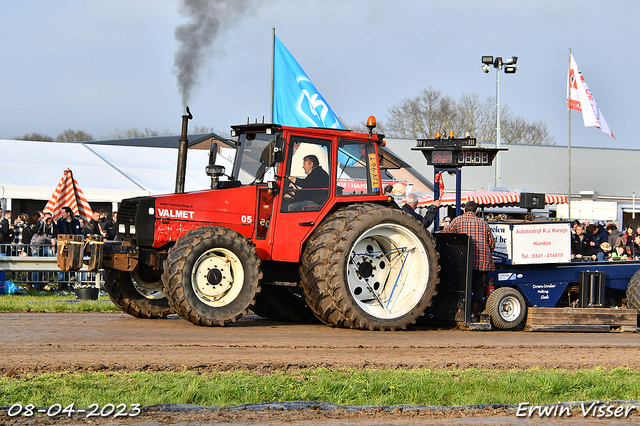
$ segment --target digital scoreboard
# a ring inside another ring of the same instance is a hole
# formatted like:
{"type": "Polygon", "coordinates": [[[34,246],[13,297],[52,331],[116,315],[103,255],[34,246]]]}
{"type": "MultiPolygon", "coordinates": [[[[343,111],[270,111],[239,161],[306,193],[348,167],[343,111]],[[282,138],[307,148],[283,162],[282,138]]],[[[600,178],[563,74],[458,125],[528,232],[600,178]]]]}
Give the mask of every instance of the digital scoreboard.
{"type": "Polygon", "coordinates": [[[450,138],[439,138],[435,139],[419,139],[417,147],[412,148],[412,150],[421,150],[429,165],[440,167],[484,166],[490,166],[498,152],[503,149],[477,147],[475,138],[462,138],[458,139],[450,138]]]}

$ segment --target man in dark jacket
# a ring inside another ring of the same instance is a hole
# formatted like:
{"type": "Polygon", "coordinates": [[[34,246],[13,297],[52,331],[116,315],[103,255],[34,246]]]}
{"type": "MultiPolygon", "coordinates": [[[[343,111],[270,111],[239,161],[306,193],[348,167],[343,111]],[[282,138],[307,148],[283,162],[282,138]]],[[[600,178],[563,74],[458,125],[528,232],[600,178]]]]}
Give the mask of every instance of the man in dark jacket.
{"type": "Polygon", "coordinates": [[[585,234],[584,226],[580,224],[575,228],[575,234],[571,235],[572,240],[571,247],[572,255],[572,259],[576,259],[581,260],[584,258],[590,258],[591,248],[590,243],[592,242],[591,238],[585,234]]]}
{"type": "Polygon", "coordinates": [[[320,166],[317,156],[313,155],[308,155],[303,158],[303,163],[302,167],[306,175],[305,178],[288,177],[294,188],[299,189],[291,194],[286,194],[285,197],[292,201],[288,209],[290,211],[302,211],[304,207],[311,206],[320,206],[327,200],[329,193],[329,188],[330,178],[326,171],[320,166]]]}
{"type": "Polygon", "coordinates": [[[608,242],[608,234],[604,227],[600,226],[596,224],[590,224],[587,228],[587,232],[591,238],[590,247],[591,245],[591,255],[595,254],[598,261],[604,261],[604,252],[601,247],[601,243],[608,242]]]}
{"type": "Polygon", "coordinates": [[[93,211],[92,217],[83,228],[83,234],[85,237],[90,235],[93,236],[98,236],[104,239],[104,235],[100,226],[100,213],[97,211],[93,211]]]}
{"type": "Polygon", "coordinates": [[[79,221],[74,217],[74,213],[70,207],[62,207],[61,218],[57,221],[56,226],[56,237],[61,234],[65,235],[67,234],[82,235],[82,228],[79,221]]]}
{"type": "Polygon", "coordinates": [[[432,224],[435,217],[438,209],[441,205],[441,200],[436,200],[432,205],[428,207],[427,211],[424,216],[424,217],[415,211],[417,207],[418,201],[418,196],[412,193],[407,196],[405,204],[401,208],[404,212],[409,214],[422,223],[425,228],[427,228],[432,224]]]}
{"type": "MultiPolygon", "coordinates": [[[[0,226],[1,238],[0,243],[5,244],[10,244],[13,239],[13,235],[11,227],[10,228],[11,211],[5,209],[3,217],[4,216],[0,222],[0,226]]],[[[3,246],[0,250],[3,253],[8,252],[8,250],[5,250],[7,246],[3,246]]]]}
{"type": "Polygon", "coordinates": [[[99,221],[100,227],[104,233],[106,240],[115,240],[115,227],[113,219],[108,217],[108,213],[104,208],[99,210],[100,217],[99,221]]]}

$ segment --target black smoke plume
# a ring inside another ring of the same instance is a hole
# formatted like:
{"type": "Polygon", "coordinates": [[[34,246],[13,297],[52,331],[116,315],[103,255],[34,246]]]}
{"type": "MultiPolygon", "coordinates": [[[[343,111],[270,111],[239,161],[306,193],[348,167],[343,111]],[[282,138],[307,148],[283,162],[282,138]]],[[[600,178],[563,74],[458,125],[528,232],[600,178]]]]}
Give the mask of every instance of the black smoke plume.
{"type": "Polygon", "coordinates": [[[174,33],[179,45],[178,50],[174,56],[175,72],[183,106],[188,104],[192,91],[199,82],[199,74],[216,39],[225,26],[233,22],[253,4],[256,0],[180,0],[180,12],[188,18],[188,22],[177,26],[174,33]]]}

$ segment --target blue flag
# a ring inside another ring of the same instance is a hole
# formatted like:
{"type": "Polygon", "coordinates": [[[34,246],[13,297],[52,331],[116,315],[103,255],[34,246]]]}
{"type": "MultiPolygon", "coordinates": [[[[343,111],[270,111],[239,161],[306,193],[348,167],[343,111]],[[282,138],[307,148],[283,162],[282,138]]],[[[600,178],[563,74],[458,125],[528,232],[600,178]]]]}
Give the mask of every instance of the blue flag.
{"type": "Polygon", "coordinates": [[[275,35],[274,62],[273,105],[273,119],[274,123],[287,126],[302,127],[323,127],[340,129],[344,128],[335,114],[324,99],[319,93],[306,74],[293,57],[275,35]]]}

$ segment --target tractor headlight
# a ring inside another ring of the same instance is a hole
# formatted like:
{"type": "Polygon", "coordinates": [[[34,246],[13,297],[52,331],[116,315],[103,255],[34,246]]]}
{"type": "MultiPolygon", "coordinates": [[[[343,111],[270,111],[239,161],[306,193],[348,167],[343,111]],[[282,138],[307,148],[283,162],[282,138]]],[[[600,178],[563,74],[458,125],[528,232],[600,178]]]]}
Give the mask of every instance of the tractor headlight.
{"type": "Polygon", "coordinates": [[[122,223],[118,225],[118,233],[123,234],[126,232],[126,227],[124,223],[122,223]]]}

